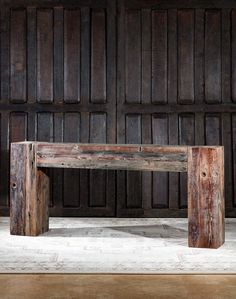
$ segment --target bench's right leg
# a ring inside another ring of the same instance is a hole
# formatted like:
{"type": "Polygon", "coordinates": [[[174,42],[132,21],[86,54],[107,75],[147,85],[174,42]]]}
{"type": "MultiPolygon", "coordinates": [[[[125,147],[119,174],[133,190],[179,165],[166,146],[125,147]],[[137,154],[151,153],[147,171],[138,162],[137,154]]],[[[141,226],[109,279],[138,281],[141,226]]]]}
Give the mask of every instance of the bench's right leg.
{"type": "Polygon", "coordinates": [[[48,203],[49,201],[49,178],[42,170],[37,168],[36,161],[36,155],[35,150],[36,144],[33,142],[24,142],[20,143],[11,143],[10,176],[10,230],[11,234],[16,235],[35,236],[47,231],[49,227],[48,203]]]}
{"type": "Polygon", "coordinates": [[[194,146],[196,147],[189,147],[188,152],[188,209],[189,231],[189,246],[199,248],[219,248],[224,242],[225,237],[224,220],[224,151],[223,147],[215,146],[217,147],[201,147],[194,146]]]}

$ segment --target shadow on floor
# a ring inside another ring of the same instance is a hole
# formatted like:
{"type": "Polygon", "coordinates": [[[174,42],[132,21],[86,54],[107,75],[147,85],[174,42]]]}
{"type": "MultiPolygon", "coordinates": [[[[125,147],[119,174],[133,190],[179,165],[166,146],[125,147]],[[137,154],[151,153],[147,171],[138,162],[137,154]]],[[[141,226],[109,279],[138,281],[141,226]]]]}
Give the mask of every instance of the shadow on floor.
{"type": "Polygon", "coordinates": [[[140,226],[127,226],[95,227],[91,227],[57,228],[53,228],[43,235],[45,237],[86,237],[107,238],[128,238],[138,236],[149,238],[161,238],[186,239],[188,235],[187,229],[178,228],[168,225],[142,225],[140,226]]]}

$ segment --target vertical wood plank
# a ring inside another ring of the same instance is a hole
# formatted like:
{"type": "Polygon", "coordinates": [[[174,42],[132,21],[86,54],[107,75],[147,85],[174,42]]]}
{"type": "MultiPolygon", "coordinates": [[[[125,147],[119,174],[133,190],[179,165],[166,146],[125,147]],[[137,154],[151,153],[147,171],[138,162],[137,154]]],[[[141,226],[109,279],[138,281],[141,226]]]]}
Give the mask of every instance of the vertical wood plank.
{"type": "MultiPolygon", "coordinates": [[[[194,128],[194,115],[192,114],[183,114],[179,116],[179,144],[182,145],[194,145],[195,141],[194,139],[195,135],[194,128]]],[[[180,208],[186,208],[187,206],[187,174],[185,173],[180,173],[180,208]]]]}
{"type": "Polygon", "coordinates": [[[10,59],[9,55],[10,51],[9,46],[10,48],[10,13],[9,8],[5,7],[1,7],[1,40],[0,44],[1,48],[1,63],[0,61],[1,69],[1,75],[0,73],[1,78],[0,82],[1,88],[1,102],[8,102],[10,97],[10,88],[9,84],[10,74],[10,59]]]}
{"type": "Polygon", "coordinates": [[[104,9],[93,9],[91,16],[91,103],[105,103],[106,101],[106,42],[106,15],[104,9]]]}
{"type": "Polygon", "coordinates": [[[37,12],[37,97],[39,102],[49,103],[53,101],[53,13],[52,9],[38,9],[37,12]]]}
{"type": "Polygon", "coordinates": [[[194,65],[194,76],[195,102],[198,103],[202,103],[204,100],[204,9],[196,9],[195,14],[195,40],[194,44],[195,54],[194,60],[195,58],[194,65]]]}
{"type": "Polygon", "coordinates": [[[36,9],[33,7],[28,7],[27,10],[27,91],[28,103],[32,103],[36,102],[37,92],[37,53],[36,55],[37,49],[37,43],[36,38],[37,40],[36,31],[37,33],[36,24],[36,19],[37,21],[36,13],[36,9]]]}
{"type": "Polygon", "coordinates": [[[9,113],[7,112],[3,112],[2,111],[0,121],[1,119],[1,124],[0,129],[1,127],[1,132],[5,133],[0,135],[1,139],[0,138],[1,143],[1,147],[0,166],[1,164],[0,171],[0,175],[1,179],[0,184],[0,206],[8,207],[9,205],[9,113]]]}
{"type": "Polygon", "coordinates": [[[205,141],[206,145],[220,145],[221,143],[221,122],[220,115],[218,114],[206,114],[205,119],[205,136],[206,140],[205,141]]]}
{"type": "Polygon", "coordinates": [[[218,10],[206,10],[205,17],[205,98],[207,103],[220,103],[221,101],[221,41],[221,12],[218,10]]]}
{"type": "MultiPolygon", "coordinates": [[[[129,208],[142,208],[142,179],[141,172],[139,172],[127,171],[127,175],[126,182],[127,182],[126,189],[126,207],[129,208]]],[[[126,116],[126,143],[129,144],[138,144],[142,142],[141,137],[141,115],[137,114],[129,114],[127,115],[126,116]]]]}
{"type": "MultiPolygon", "coordinates": [[[[77,169],[65,169],[64,172],[64,192],[63,201],[64,207],[79,207],[80,203],[79,190],[80,186],[79,185],[80,177],[79,170],[77,169]]],[[[80,114],[75,112],[76,113],[70,112],[72,113],[65,113],[64,118],[64,142],[79,142],[80,140],[80,114]]]]}
{"type": "MultiPolygon", "coordinates": [[[[116,129],[117,99],[116,77],[117,71],[117,35],[116,31],[117,17],[117,8],[115,2],[108,2],[108,5],[106,15],[106,51],[107,55],[106,60],[106,65],[107,77],[106,81],[107,105],[109,112],[107,115],[108,128],[112,128],[107,132],[107,142],[112,143],[116,143],[116,129]]],[[[110,172],[110,179],[114,175],[115,177],[115,171],[112,175],[110,172]]]]}
{"type": "Polygon", "coordinates": [[[177,101],[177,10],[175,9],[171,9],[169,10],[168,11],[168,103],[176,103],[177,101]]]}
{"type": "MultiPolygon", "coordinates": [[[[169,173],[169,199],[169,208],[179,208],[179,174],[177,173],[169,173]]],[[[168,124],[169,132],[169,144],[172,145],[178,145],[179,141],[178,138],[179,134],[178,129],[178,115],[176,114],[170,114],[169,117],[169,126],[168,124]]]]}
{"type": "Polygon", "coordinates": [[[205,143],[205,124],[204,113],[200,112],[199,113],[195,113],[195,145],[204,145],[205,143]]]}
{"type": "MultiPolygon", "coordinates": [[[[89,170],[83,169],[81,169],[80,172],[80,207],[83,208],[87,208],[89,204],[89,170]]],[[[85,112],[81,112],[81,124],[80,141],[84,143],[89,143],[89,131],[88,129],[90,125],[89,120],[90,122],[90,117],[89,113],[85,112]]]]}
{"type": "Polygon", "coordinates": [[[89,7],[84,7],[82,8],[81,9],[81,104],[85,105],[89,102],[90,94],[90,32],[91,28],[90,23],[90,11],[89,7]]]}
{"type": "MultiPolygon", "coordinates": [[[[37,113],[37,141],[53,142],[54,127],[54,123],[53,114],[48,112],[44,112],[40,113],[37,113]]],[[[49,205],[52,206],[53,206],[52,186],[51,183],[52,185],[53,180],[50,180],[50,186],[49,190],[50,196],[49,195],[50,199],[49,205]]],[[[51,179],[54,171],[51,169],[45,169],[44,171],[45,175],[50,177],[51,179]]]]}
{"type": "Polygon", "coordinates": [[[232,101],[235,102],[236,102],[236,9],[233,9],[231,13],[231,68],[232,72],[231,79],[231,83],[232,101]]]}
{"type": "Polygon", "coordinates": [[[11,77],[10,81],[11,101],[14,102],[18,102],[22,103],[26,101],[26,10],[11,10],[11,20],[10,24],[11,32],[10,44],[11,42],[10,53],[11,77]]]}
{"type": "Polygon", "coordinates": [[[225,159],[225,167],[224,171],[225,175],[225,182],[227,182],[226,186],[225,187],[225,204],[227,208],[233,208],[233,176],[233,171],[232,164],[233,166],[232,153],[232,140],[231,135],[232,137],[231,126],[231,115],[228,113],[222,113],[221,116],[221,124],[222,128],[221,129],[221,133],[222,137],[221,138],[221,142],[224,147],[225,159]]]}
{"type": "Polygon", "coordinates": [[[193,60],[194,54],[194,12],[192,9],[184,10],[179,10],[178,13],[178,102],[183,104],[190,103],[194,103],[194,58],[193,60]]]}
{"type": "Polygon", "coordinates": [[[142,104],[151,102],[151,88],[150,84],[151,80],[151,33],[150,29],[151,25],[151,10],[149,9],[143,9],[142,12],[142,104]]]}
{"type": "Polygon", "coordinates": [[[37,139],[38,141],[53,142],[53,114],[48,112],[37,113],[37,139]]]}
{"type": "MultiPolygon", "coordinates": [[[[105,207],[107,198],[106,197],[106,187],[107,171],[103,170],[91,170],[89,171],[90,181],[90,187],[89,206],[92,207],[105,207]]],[[[96,112],[90,114],[90,142],[93,143],[106,143],[107,141],[107,121],[106,114],[104,113],[94,113],[96,112]]]]}
{"type": "Polygon", "coordinates": [[[64,12],[64,72],[64,92],[65,102],[67,103],[80,102],[80,10],[72,10],[66,9],[64,12]]]}
{"type": "Polygon", "coordinates": [[[27,142],[20,144],[13,143],[11,147],[11,166],[10,189],[11,210],[10,212],[11,216],[10,227],[11,234],[16,235],[21,235],[34,236],[48,231],[49,227],[48,200],[49,202],[49,179],[45,173],[41,170],[38,170],[36,164],[36,151],[34,143],[27,142]],[[21,159],[18,159],[20,155],[21,159]]]}
{"type": "Polygon", "coordinates": [[[126,43],[125,44],[125,78],[126,98],[126,102],[131,103],[140,103],[141,99],[141,15],[140,10],[126,10],[126,18],[125,39],[126,43]]]}
{"type": "Polygon", "coordinates": [[[232,135],[233,159],[233,188],[234,192],[233,197],[233,205],[236,206],[236,114],[235,112],[232,116],[232,135]]]}
{"type": "MultiPolygon", "coordinates": [[[[145,210],[149,210],[152,209],[152,172],[142,172],[142,197],[144,213],[145,213],[145,210]]],[[[152,122],[151,115],[145,114],[143,115],[142,116],[142,143],[145,144],[151,144],[152,142],[152,122]]]]}
{"type": "Polygon", "coordinates": [[[10,114],[9,137],[9,142],[16,142],[23,141],[27,139],[27,114],[25,113],[14,113],[14,112],[10,114]]]}
{"type": "Polygon", "coordinates": [[[229,103],[231,102],[231,59],[230,61],[231,53],[231,46],[230,25],[231,27],[230,20],[230,9],[223,9],[222,12],[222,28],[221,39],[222,37],[221,45],[222,67],[222,102],[229,103]]]}
{"type": "Polygon", "coordinates": [[[152,13],[152,103],[167,103],[167,11],[163,10],[153,10],[152,13]]]}
{"type": "Polygon", "coordinates": [[[206,248],[219,248],[224,242],[225,237],[224,234],[224,151],[222,147],[208,148],[195,147],[193,148],[189,148],[188,155],[188,207],[189,229],[189,247],[206,248]]]}
{"type": "MultiPolygon", "coordinates": [[[[57,208],[58,207],[62,208],[63,204],[63,169],[53,169],[52,182],[52,199],[53,207],[57,208]]],[[[54,142],[63,142],[63,124],[64,118],[63,113],[54,113],[54,142]]]]}
{"type": "Polygon", "coordinates": [[[63,28],[64,18],[64,11],[62,7],[55,7],[54,10],[54,25],[53,23],[54,29],[54,64],[53,68],[54,72],[53,74],[54,78],[54,101],[57,103],[61,103],[63,102],[64,92],[63,85],[64,81],[63,72],[63,52],[64,48],[63,37],[64,32],[63,28]]]}
{"type": "MultiPolygon", "coordinates": [[[[155,208],[167,208],[168,206],[168,173],[158,172],[153,172],[153,198],[152,207],[155,208]]],[[[168,136],[168,116],[164,114],[163,115],[159,114],[155,114],[152,118],[152,135],[153,143],[163,145],[163,144],[167,145],[169,143],[168,136]]]]}

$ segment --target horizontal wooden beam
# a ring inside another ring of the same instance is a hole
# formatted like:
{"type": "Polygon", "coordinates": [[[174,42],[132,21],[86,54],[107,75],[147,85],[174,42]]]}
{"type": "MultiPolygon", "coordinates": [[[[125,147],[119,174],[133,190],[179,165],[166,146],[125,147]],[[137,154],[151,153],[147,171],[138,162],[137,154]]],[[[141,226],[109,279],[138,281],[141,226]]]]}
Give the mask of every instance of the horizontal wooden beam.
{"type": "Polygon", "coordinates": [[[92,144],[48,143],[37,143],[36,149],[37,157],[37,167],[67,168],[101,169],[107,169],[154,171],[187,172],[187,147],[179,146],[137,145],[92,144]]]}

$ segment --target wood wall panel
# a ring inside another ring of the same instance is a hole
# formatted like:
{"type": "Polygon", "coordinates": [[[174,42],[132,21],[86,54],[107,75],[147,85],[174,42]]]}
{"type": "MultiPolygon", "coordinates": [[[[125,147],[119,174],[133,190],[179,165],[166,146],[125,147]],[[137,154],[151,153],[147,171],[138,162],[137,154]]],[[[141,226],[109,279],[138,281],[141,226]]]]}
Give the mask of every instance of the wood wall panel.
{"type": "MultiPolygon", "coordinates": [[[[89,171],[90,177],[90,198],[89,205],[92,207],[104,207],[106,204],[106,175],[108,172],[104,170],[96,170],[94,171],[89,171]]],[[[107,129],[107,121],[106,114],[104,113],[92,113],[90,116],[90,142],[93,143],[106,143],[107,129]]]]}
{"type": "Polygon", "coordinates": [[[178,99],[179,103],[194,103],[194,10],[179,10],[178,13],[178,99]]]}
{"type": "MultiPolygon", "coordinates": [[[[179,117],[179,144],[184,145],[190,145],[195,144],[194,135],[195,137],[194,124],[194,115],[192,114],[180,114],[179,117]]],[[[187,173],[180,173],[180,208],[186,208],[187,206],[187,173]]]]}
{"type": "MultiPolygon", "coordinates": [[[[0,215],[7,215],[9,211],[9,145],[11,141],[30,140],[123,143],[198,144],[221,144],[225,146],[225,179],[226,215],[236,217],[236,154],[235,150],[236,136],[235,75],[236,57],[235,14],[236,5],[232,0],[199,2],[194,0],[170,1],[119,0],[113,1],[96,0],[92,1],[76,0],[67,1],[3,0],[0,9],[0,115],[0,178],[0,215]]],[[[50,214],[56,216],[89,216],[182,217],[187,215],[186,178],[185,174],[91,170],[71,170],[55,169],[49,171],[51,182],[50,214]]]]}
{"type": "Polygon", "coordinates": [[[205,14],[205,95],[207,103],[214,103],[221,102],[221,10],[207,10],[205,14]]]}
{"type": "Polygon", "coordinates": [[[11,21],[10,25],[11,31],[11,37],[10,42],[11,46],[10,53],[11,77],[11,102],[26,102],[26,14],[25,10],[11,10],[11,21]]]}
{"type": "Polygon", "coordinates": [[[68,9],[64,11],[64,98],[65,102],[69,103],[78,102],[80,99],[80,10],[68,10],[68,9]]]}
{"type": "Polygon", "coordinates": [[[233,204],[235,207],[236,203],[236,114],[235,112],[232,116],[232,137],[233,151],[233,183],[233,192],[234,190],[233,199],[233,204]]]}
{"type": "MultiPolygon", "coordinates": [[[[127,182],[126,186],[127,200],[127,208],[141,208],[142,206],[142,200],[141,196],[142,192],[142,179],[141,172],[127,171],[127,182]]],[[[126,118],[126,143],[136,144],[140,144],[142,141],[141,128],[142,120],[141,115],[135,114],[131,115],[127,115],[126,118]]]]}
{"type": "Polygon", "coordinates": [[[64,92],[64,64],[63,66],[64,58],[64,50],[65,52],[64,45],[64,11],[62,7],[55,7],[54,10],[54,21],[53,25],[54,29],[53,36],[53,46],[54,44],[53,51],[54,51],[53,58],[54,59],[53,64],[54,65],[53,70],[54,70],[53,75],[54,100],[55,103],[59,103],[63,102],[64,92]]]}
{"type": "Polygon", "coordinates": [[[105,35],[106,25],[106,15],[104,10],[100,9],[100,10],[92,10],[91,23],[92,21],[91,28],[91,101],[94,103],[102,103],[106,102],[106,39],[105,35]]]}
{"type": "Polygon", "coordinates": [[[9,127],[9,141],[12,142],[16,142],[24,140],[27,140],[27,114],[25,113],[14,113],[14,112],[10,114],[9,127]]]}
{"type": "Polygon", "coordinates": [[[152,84],[152,103],[167,103],[167,11],[163,10],[154,10],[152,13],[152,84]]]}
{"type": "Polygon", "coordinates": [[[216,114],[206,114],[205,119],[205,130],[206,145],[221,145],[221,116],[216,114]]]}
{"type": "MultiPolygon", "coordinates": [[[[65,207],[78,207],[79,205],[79,187],[80,174],[78,169],[64,169],[64,190],[63,203],[65,207]]],[[[73,112],[69,113],[65,113],[64,116],[64,135],[63,142],[80,142],[80,114],[78,113],[73,112]]]]}
{"type": "Polygon", "coordinates": [[[53,101],[53,9],[41,9],[37,11],[37,101],[45,103],[49,103],[53,101]]]}
{"type": "MultiPolygon", "coordinates": [[[[153,172],[153,196],[152,207],[155,208],[168,208],[168,173],[157,172],[153,172]]],[[[168,116],[164,114],[164,115],[157,114],[152,116],[152,142],[155,144],[160,144],[164,145],[169,143],[168,136],[168,116]]]]}
{"type": "Polygon", "coordinates": [[[27,99],[29,103],[34,103],[36,102],[37,94],[37,38],[36,33],[37,35],[36,24],[37,20],[36,13],[36,9],[33,7],[28,7],[27,10],[27,99]]]}
{"type": "Polygon", "coordinates": [[[141,99],[140,97],[141,85],[141,12],[138,10],[130,10],[126,12],[125,21],[126,19],[125,28],[125,39],[126,43],[125,56],[125,75],[126,97],[126,103],[140,103],[141,99]]]}

